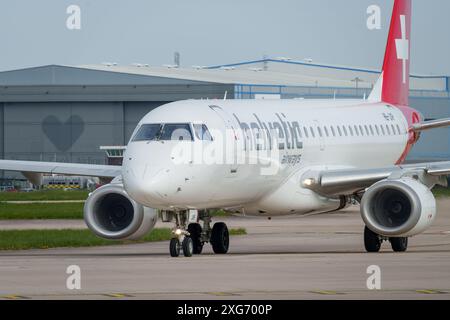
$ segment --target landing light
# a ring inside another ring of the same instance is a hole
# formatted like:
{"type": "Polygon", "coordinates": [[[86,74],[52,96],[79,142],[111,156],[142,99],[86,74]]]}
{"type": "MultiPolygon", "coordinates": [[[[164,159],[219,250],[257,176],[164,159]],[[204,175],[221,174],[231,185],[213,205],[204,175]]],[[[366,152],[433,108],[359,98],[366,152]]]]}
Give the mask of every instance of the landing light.
{"type": "Polygon", "coordinates": [[[180,229],[176,229],[175,232],[175,234],[179,236],[180,235],[182,234],[182,230],[180,229]]]}
{"type": "Polygon", "coordinates": [[[303,183],[304,186],[308,186],[308,187],[313,185],[315,182],[316,181],[312,178],[308,178],[304,180],[303,183]]]}

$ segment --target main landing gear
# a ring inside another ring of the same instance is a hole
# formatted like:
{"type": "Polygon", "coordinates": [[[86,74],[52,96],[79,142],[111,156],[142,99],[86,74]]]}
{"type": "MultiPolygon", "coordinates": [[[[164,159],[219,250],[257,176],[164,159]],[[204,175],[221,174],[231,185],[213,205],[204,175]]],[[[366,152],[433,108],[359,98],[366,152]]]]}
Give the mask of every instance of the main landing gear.
{"type": "Polygon", "coordinates": [[[381,236],[372,231],[366,226],[364,230],[364,243],[366,251],[372,253],[380,251],[383,241],[389,241],[394,252],[406,252],[408,245],[408,238],[404,237],[390,238],[381,236]]]}
{"type": "Polygon", "coordinates": [[[162,220],[166,222],[175,221],[175,226],[172,231],[173,237],[170,241],[169,250],[171,257],[178,257],[182,251],[184,257],[190,257],[194,254],[202,254],[204,244],[209,242],[212,246],[214,253],[219,254],[227,254],[229,247],[229,232],[225,223],[220,222],[215,223],[211,229],[211,217],[208,211],[204,210],[203,211],[189,210],[191,211],[162,212],[162,220]]]}

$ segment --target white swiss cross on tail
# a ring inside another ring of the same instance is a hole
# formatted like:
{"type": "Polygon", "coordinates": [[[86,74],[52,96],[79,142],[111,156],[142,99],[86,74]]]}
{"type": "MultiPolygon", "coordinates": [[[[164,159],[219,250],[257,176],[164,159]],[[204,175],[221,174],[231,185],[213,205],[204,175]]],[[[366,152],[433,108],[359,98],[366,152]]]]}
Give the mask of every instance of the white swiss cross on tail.
{"type": "Polygon", "coordinates": [[[369,98],[372,101],[381,101],[399,106],[409,106],[409,75],[411,35],[411,14],[412,0],[395,0],[390,25],[382,73],[373,90],[369,98]]]}
{"type": "Polygon", "coordinates": [[[402,60],[403,66],[403,84],[406,84],[406,76],[407,78],[406,69],[406,61],[409,60],[409,41],[406,37],[406,16],[404,15],[400,15],[401,31],[401,39],[396,39],[395,41],[396,45],[397,57],[400,60],[402,60]]]}

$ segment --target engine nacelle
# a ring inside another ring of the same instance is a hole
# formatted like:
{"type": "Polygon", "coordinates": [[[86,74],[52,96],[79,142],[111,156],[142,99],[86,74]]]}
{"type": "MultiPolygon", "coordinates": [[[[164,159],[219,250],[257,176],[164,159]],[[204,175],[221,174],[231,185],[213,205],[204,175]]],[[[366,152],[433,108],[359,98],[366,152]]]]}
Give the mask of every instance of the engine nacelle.
{"type": "Polygon", "coordinates": [[[84,210],[84,219],[90,230],[100,237],[107,239],[124,240],[135,240],[141,238],[153,229],[157,220],[157,214],[156,210],[145,207],[130,198],[121,183],[112,183],[101,187],[91,193],[85,203],[84,210]]]}
{"type": "Polygon", "coordinates": [[[404,178],[397,180],[384,180],[375,184],[367,190],[362,199],[361,206],[361,214],[366,226],[374,232],[380,235],[390,237],[410,237],[421,233],[431,226],[436,216],[436,201],[431,191],[423,184],[418,181],[411,178],[404,178]]]}

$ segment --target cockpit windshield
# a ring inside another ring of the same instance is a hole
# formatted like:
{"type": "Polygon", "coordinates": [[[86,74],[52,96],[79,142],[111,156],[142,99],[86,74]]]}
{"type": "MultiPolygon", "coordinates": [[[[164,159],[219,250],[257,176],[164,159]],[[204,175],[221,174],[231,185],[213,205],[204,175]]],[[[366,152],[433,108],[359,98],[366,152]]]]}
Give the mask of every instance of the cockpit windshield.
{"type": "Polygon", "coordinates": [[[166,140],[191,141],[194,139],[193,138],[189,124],[165,124],[162,129],[159,140],[166,140]]]}
{"type": "Polygon", "coordinates": [[[198,140],[213,141],[213,139],[206,125],[204,124],[193,124],[195,134],[198,140]]]}
{"type": "Polygon", "coordinates": [[[190,126],[189,124],[143,124],[138,130],[134,137],[133,137],[132,141],[155,141],[159,140],[168,141],[170,140],[175,141],[192,141],[193,137],[190,126]]]}
{"type": "Polygon", "coordinates": [[[147,141],[158,140],[158,137],[161,130],[162,124],[143,124],[139,129],[135,135],[132,141],[147,141]]]}

